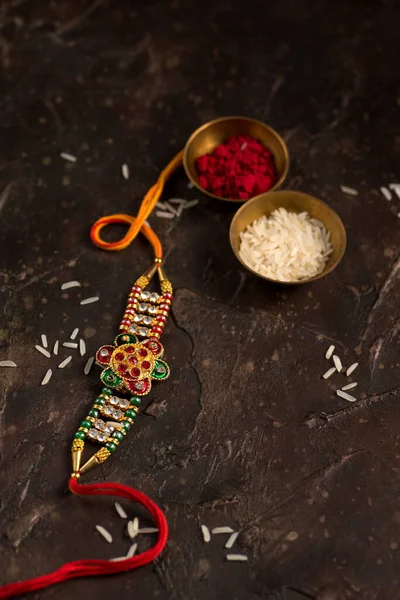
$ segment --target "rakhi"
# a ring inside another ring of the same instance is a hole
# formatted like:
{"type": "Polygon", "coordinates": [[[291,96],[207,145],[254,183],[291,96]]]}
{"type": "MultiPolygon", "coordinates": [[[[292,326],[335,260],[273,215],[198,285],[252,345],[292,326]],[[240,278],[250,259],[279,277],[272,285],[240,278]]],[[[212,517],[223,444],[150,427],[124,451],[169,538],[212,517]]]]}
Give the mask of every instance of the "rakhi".
{"type": "Polygon", "coordinates": [[[141,404],[141,398],[149,393],[154,381],[164,381],[170,374],[170,368],[164,358],[164,349],[160,339],[172,302],[172,286],[162,267],[162,246],[156,234],[146,221],[162,193],[166,180],[182,162],[183,152],[180,152],[161,173],[157,182],[148,192],[142,202],[137,217],[124,214],[116,214],[99,219],[91,228],[91,238],[94,244],[105,250],[121,250],[127,247],[141,231],[153,247],[155,257],[154,262],[135,282],[129,294],[127,306],[119,327],[119,332],[112,344],[101,346],[96,355],[96,363],[103,368],[100,377],[103,386],[101,392],[76,431],[72,444],[72,473],[69,480],[69,490],[78,495],[114,495],[140,504],[148,510],[158,529],[157,541],[152,548],[136,556],[115,562],[107,560],[83,560],[66,563],[54,572],[25,581],[13,583],[0,587],[0,599],[10,598],[73,578],[121,573],[147,564],[155,559],[164,548],[168,537],[168,528],[165,516],[153,501],[142,492],[118,483],[108,483],[85,485],[80,484],[80,477],[112,456],[127,435],[135,421],[141,404]],[[126,234],[119,242],[108,243],[100,237],[101,230],[110,223],[121,223],[130,226],[126,234]],[[87,442],[100,443],[100,448],[87,460],[83,463],[83,453],[87,442]],[[160,293],[145,290],[156,272],[160,283],[160,293]]]}

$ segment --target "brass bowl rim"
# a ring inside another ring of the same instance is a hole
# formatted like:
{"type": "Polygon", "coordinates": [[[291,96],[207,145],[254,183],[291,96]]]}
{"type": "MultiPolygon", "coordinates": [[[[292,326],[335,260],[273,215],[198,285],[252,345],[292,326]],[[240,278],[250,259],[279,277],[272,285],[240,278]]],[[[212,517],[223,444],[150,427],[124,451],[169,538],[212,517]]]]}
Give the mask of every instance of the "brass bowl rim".
{"type": "Polygon", "coordinates": [[[229,232],[229,236],[231,248],[238,261],[250,272],[256,276],[272,283],[288,286],[305,284],[322,278],[332,272],[338,265],[344,256],[347,245],[347,234],[342,220],[336,211],[328,204],[316,197],[306,193],[295,190],[278,190],[273,192],[275,194],[284,194],[288,192],[297,194],[299,196],[311,198],[319,204],[325,206],[337,219],[339,228],[343,236],[343,243],[340,248],[336,260],[330,266],[326,268],[319,274],[302,281],[295,282],[275,280],[260,274],[247,265],[240,257],[238,252],[234,249],[233,242],[233,225],[238,216],[247,208],[249,204],[257,200],[270,194],[270,191],[261,194],[250,199],[238,209],[232,219],[229,232]]]}
{"type": "Polygon", "coordinates": [[[249,117],[237,116],[227,116],[214,119],[202,125],[192,133],[185,144],[183,156],[183,165],[187,176],[191,183],[201,192],[215,199],[227,202],[241,203],[245,204],[257,196],[255,196],[247,200],[245,199],[234,199],[222,197],[213,194],[201,187],[191,175],[188,166],[188,159],[187,157],[189,148],[194,139],[200,132],[214,124],[235,119],[256,123],[261,126],[267,129],[274,134],[281,146],[283,151],[285,162],[285,166],[280,176],[274,185],[274,186],[269,189],[268,192],[276,190],[285,180],[288,172],[290,163],[289,152],[285,142],[280,134],[270,126],[260,120],[249,117]]]}

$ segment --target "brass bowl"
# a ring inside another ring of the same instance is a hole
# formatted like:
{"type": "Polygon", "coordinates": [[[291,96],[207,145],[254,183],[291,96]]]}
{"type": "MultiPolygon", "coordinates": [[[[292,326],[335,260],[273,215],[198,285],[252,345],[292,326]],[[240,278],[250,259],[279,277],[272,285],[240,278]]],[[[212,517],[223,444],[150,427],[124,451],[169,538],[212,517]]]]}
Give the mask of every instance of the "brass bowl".
{"type": "Polygon", "coordinates": [[[305,283],[319,279],[332,271],[340,263],[346,248],[346,232],[343,224],[337,213],[323,201],[304,193],[289,190],[285,191],[267,192],[247,201],[234,215],[230,228],[230,244],[237,258],[246,269],[261,278],[276,283],[287,285],[293,285],[305,283]],[[239,255],[240,241],[240,233],[244,231],[249,224],[264,215],[269,216],[276,208],[284,207],[287,211],[299,213],[307,211],[310,217],[318,219],[323,222],[326,228],[331,234],[331,242],[333,250],[322,272],[314,277],[298,282],[282,281],[271,279],[258,273],[245,264],[239,255]]]}
{"type": "Polygon", "coordinates": [[[189,138],[184,148],[183,165],[190,181],[203,193],[220,200],[245,203],[249,200],[226,198],[214,195],[200,186],[198,182],[199,177],[195,165],[195,160],[206,153],[210,153],[219,145],[224,142],[231,136],[248,135],[259,140],[273,155],[278,175],[278,179],[269,192],[279,187],[286,177],[289,166],[289,154],[285,143],[279,134],[261,121],[245,117],[222,117],[209,122],[197,129],[189,138]]]}

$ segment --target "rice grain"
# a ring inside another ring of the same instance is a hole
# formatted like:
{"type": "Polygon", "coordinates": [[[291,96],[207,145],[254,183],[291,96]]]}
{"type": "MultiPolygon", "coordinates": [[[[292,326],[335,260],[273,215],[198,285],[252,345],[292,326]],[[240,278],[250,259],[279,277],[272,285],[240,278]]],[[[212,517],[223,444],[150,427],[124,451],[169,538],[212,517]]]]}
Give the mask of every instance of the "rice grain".
{"type": "Polygon", "coordinates": [[[45,385],[50,381],[52,374],[52,370],[50,369],[49,368],[45,375],[42,381],[41,380],[41,385],[45,385]]]}
{"type": "Polygon", "coordinates": [[[77,159],[76,156],[73,155],[65,152],[61,152],[63,153],[60,153],[60,157],[69,162],[74,163],[78,160],[77,159]]]}
{"type": "Polygon", "coordinates": [[[325,355],[326,360],[331,358],[333,353],[335,349],[335,347],[334,345],[330,345],[325,355]]]}
{"type": "Polygon", "coordinates": [[[346,376],[349,376],[355,371],[359,364],[357,361],[356,363],[354,363],[348,368],[346,372],[346,376]]]}
{"type": "Polygon", "coordinates": [[[351,402],[355,402],[356,400],[356,398],[345,392],[341,390],[336,390],[336,394],[340,397],[346,400],[351,402]]]}
{"type": "Polygon", "coordinates": [[[233,532],[227,541],[225,545],[225,548],[230,549],[234,544],[236,540],[239,535],[239,532],[233,532]]]}
{"type": "Polygon", "coordinates": [[[76,337],[79,332],[79,328],[75,328],[71,334],[70,338],[71,340],[75,340],[76,337]]]}
{"type": "Polygon", "coordinates": [[[96,529],[108,543],[112,543],[112,537],[111,535],[104,527],[100,525],[96,525],[96,529]]]}
{"type": "Polygon", "coordinates": [[[62,344],[64,345],[63,346],[67,348],[71,348],[74,349],[78,348],[78,344],[74,342],[66,342],[62,344]]]}
{"type": "Polygon", "coordinates": [[[128,180],[129,178],[129,169],[127,164],[123,164],[121,167],[121,171],[124,178],[124,179],[128,180]]]}
{"type": "Polygon", "coordinates": [[[84,368],[84,374],[87,375],[88,375],[91,369],[94,362],[94,357],[90,357],[87,362],[84,368]]]}
{"type": "Polygon", "coordinates": [[[218,534],[233,533],[234,531],[231,527],[227,526],[223,526],[219,527],[213,528],[211,533],[214,534],[218,534]]]}
{"type": "Polygon", "coordinates": [[[333,355],[333,361],[336,369],[339,373],[341,372],[343,367],[340,359],[337,355],[333,355]]]}
{"type": "Polygon", "coordinates": [[[202,524],[201,527],[203,538],[204,542],[206,543],[210,542],[211,538],[210,532],[208,527],[207,526],[202,524]]]}
{"type": "Polygon", "coordinates": [[[49,352],[40,346],[39,345],[35,345],[35,349],[43,355],[48,358],[52,357],[51,356],[49,352]]]}
{"type": "Polygon", "coordinates": [[[5,361],[0,361],[0,367],[17,367],[17,365],[14,361],[8,360],[3,360],[5,361]]]}
{"type": "Polygon", "coordinates": [[[175,216],[176,215],[170,212],[158,211],[156,211],[155,214],[157,217],[167,219],[173,219],[175,216]]]}
{"type": "Polygon", "coordinates": [[[80,339],[79,343],[79,347],[80,355],[83,356],[86,354],[86,345],[84,340],[82,339],[80,339]]]}
{"type": "Polygon", "coordinates": [[[58,339],[54,344],[53,349],[53,353],[56,357],[58,355],[59,343],[58,339]]]}
{"type": "Polygon", "coordinates": [[[332,374],[336,372],[336,368],[334,366],[324,373],[323,378],[324,379],[328,379],[332,374]]]}
{"type": "Polygon", "coordinates": [[[229,554],[225,556],[228,561],[240,561],[244,562],[248,561],[248,557],[246,555],[238,554],[229,554]]]}
{"type": "Polygon", "coordinates": [[[127,515],[125,511],[121,505],[117,502],[115,504],[115,508],[118,514],[121,518],[126,519],[127,517],[127,515]]]}
{"type": "Polygon", "coordinates": [[[146,528],[142,528],[137,530],[137,533],[140,534],[147,534],[156,533],[159,531],[158,528],[153,528],[150,527],[146,528]]]}
{"type": "Polygon", "coordinates": [[[97,296],[93,297],[90,297],[85,299],[80,302],[80,305],[85,305],[96,302],[99,300],[99,297],[97,296]]]}
{"type": "Polygon", "coordinates": [[[137,548],[138,544],[136,543],[135,543],[131,545],[126,556],[126,558],[131,558],[135,555],[137,548]]]}
{"type": "Polygon", "coordinates": [[[353,383],[348,384],[341,388],[342,390],[343,391],[344,391],[355,388],[358,384],[357,382],[353,382],[353,383]]]}
{"type": "Polygon", "coordinates": [[[45,334],[42,334],[41,337],[42,345],[44,348],[48,348],[48,344],[47,337],[45,334]]]}
{"type": "Polygon", "coordinates": [[[67,283],[62,284],[61,289],[62,291],[75,287],[81,287],[81,283],[73,280],[74,281],[65,282],[67,283]]]}
{"type": "Polygon", "coordinates": [[[71,355],[64,359],[58,366],[58,368],[62,369],[72,360],[72,356],[71,355]]]}
{"type": "Polygon", "coordinates": [[[353,188],[347,186],[341,185],[340,187],[342,192],[347,194],[355,196],[358,195],[358,191],[353,188]]]}

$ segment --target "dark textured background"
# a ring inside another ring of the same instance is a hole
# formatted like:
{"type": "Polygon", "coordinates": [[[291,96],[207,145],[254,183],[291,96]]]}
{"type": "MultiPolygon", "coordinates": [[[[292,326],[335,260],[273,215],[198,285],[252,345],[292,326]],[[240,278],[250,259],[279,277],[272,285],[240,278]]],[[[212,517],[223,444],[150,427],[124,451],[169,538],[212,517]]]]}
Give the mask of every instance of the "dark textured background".
{"type": "Polygon", "coordinates": [[[199,197],[201,203],[174,222],[150,219],[165,244],[168,272],[178,292],[164,338],[173,377],[154,388],[142,414],[116,456],[86,480],[116,480],[142,489],[165,506],[171,532],[169,545],[156,564],[116,578],[74,581],[32,596],[45,599],[98,598],[245,600],[269,597],[269,592],[289,585],[324,599],[400,599],[399,296],[399,200],[385,201],[378,188],[396,180],[399,161],[399,5],[394,1],[258,1],[147,2],[3,0],[0,10],[1,76],[0,119],[0,252],[1,286],[0,359],[14,359],[19,368],[0,370],[0,486],[1,582],[43,574],[72,558],[120,556],[129,546],[110,500],[76,499],[66,492],[72,435],[100,387],[95,368],[88,378],[82,374],[86,358],[75,357],[69,368],[55,373],[47,388],[39,385],[46,370],[61,361],[43,357],[33,349],[43,332],[52,340],[65,339],[76,325],[84,331],[90,353],[112,340],[132,281],[151,261],[150,249],[142,239],[122,253],[104,253],[89,244],[88,228],[97,217],[115,211],[135,213],[141,198],[161,169],[184,144],[191,131],[210,118],[237,113],[265,120],[283,134],[293,160],[285,186],[318,195],[340,213],[348,233],[348,249],[342,264],[326,279],[291,289],[274,288],[247,274],[231,254],[227,232],[235,207],[214,202],[189,189],[182,170],[170,182],[165,196],[199,197]],[[334,342],[346,366],[359,358],[357,403],[349,404],[333,395],[342,378],[320,380],[328,365],[323,353],[334,342]],[[225,563],[222,538],[204,546],[199,530],[201,523],[241,529],[237,548],[249,556],[248,564],[225,563]],[[115,535],[110,547],[93,530],[101,522],[115,535]],[[84,289],[61,293],[60,284],[73,278],[84,282],[84,289]],[[101,302],[81,308],[78,299],[99,293],[101,302]],[[357,198],[342,194],[340,183],[359,189],[357,198]],[[61,150],[78,156],[75,166],[59,158],[61,150]],[[121,179],[121,163],[130,165],[130,181],[121,179]]]}

